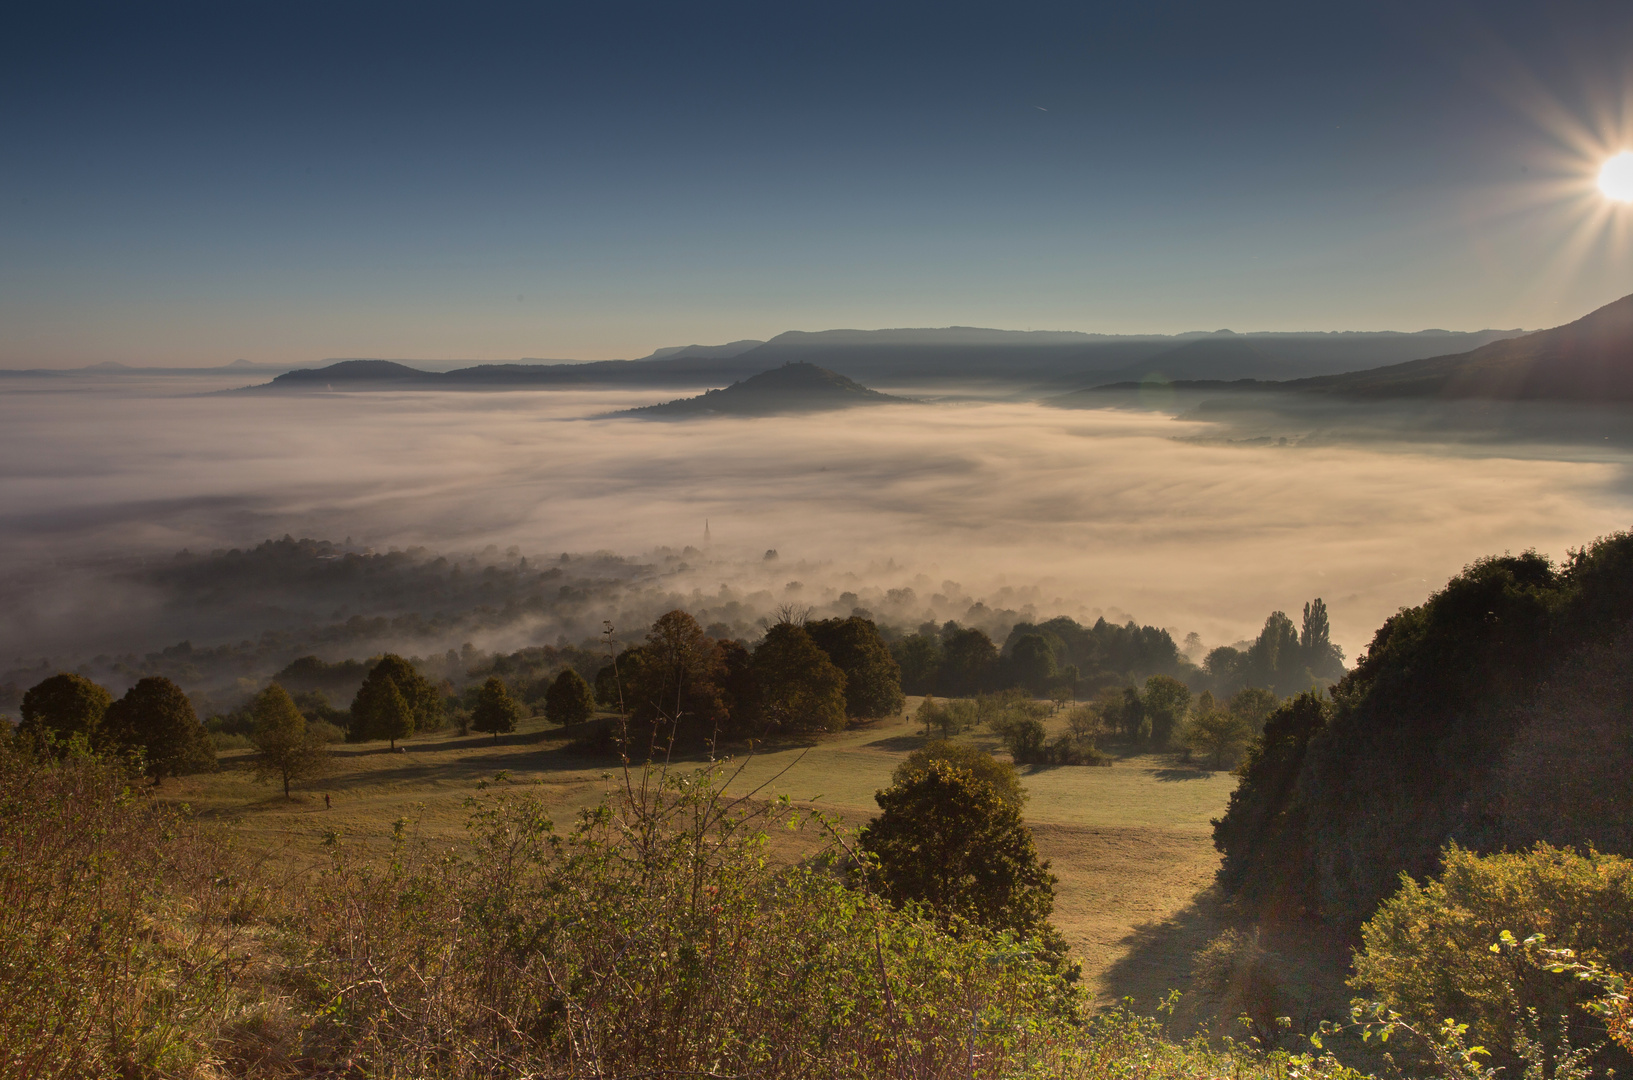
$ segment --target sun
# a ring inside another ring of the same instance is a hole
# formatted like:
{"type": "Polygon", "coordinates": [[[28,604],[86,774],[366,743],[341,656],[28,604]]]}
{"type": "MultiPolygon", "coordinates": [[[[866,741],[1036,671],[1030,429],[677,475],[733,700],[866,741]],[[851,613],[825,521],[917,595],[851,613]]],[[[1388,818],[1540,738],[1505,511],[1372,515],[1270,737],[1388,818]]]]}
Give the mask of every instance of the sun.
{"type": "Polygon", "coordinates": [[[1633,152],[1623,151],[1606,160],[1600,169],[1598,183],[1600,190],[1609,198],[1623,202],[1633,202],[1633,152]]]}

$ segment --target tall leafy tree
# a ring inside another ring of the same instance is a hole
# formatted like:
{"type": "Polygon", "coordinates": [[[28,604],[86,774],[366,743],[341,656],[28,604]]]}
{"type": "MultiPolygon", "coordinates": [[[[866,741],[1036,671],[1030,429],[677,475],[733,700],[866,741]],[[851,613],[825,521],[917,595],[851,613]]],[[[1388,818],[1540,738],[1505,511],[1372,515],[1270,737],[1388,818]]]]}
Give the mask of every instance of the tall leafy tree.
{"type": "Polygon", "coordinates": [[[1147,680],[1142,698],[1143,710],[1149,725],[1149,737],[1152,745],[1159,749],[1168,747],[1178,732],[1190,708],[1191,693],[1188,687],[1170,676],[1156,674],[1147,680]]]}
{"type": "Polygon", "coordinates": [[[1296,687],[1301,680],[1308,687],[1298,633],[1290,619],[1282,611],[1275,611],[1268,618],[1258,637],[1245,655],[1242,673],[1248,685],[1279,689],[1296,687]]]}
{"type": "Polygon", "coordinates": [[[523,711],[510,695],[503,681],[496,676],[489,676],[483,684],[471,716],[471,726],[474,730],[492,734],[496,743],[500,734],[514,731],[523,711]]]}
{"type": "Polygon", "coordinates": [[[275,681],[256,696],[251,705],[254,728],[250,738],[260,753],[256,766],[258,779],[275,779],[280,780],[288,800],[292,782],[318,774],[326,766],[328,755],[325,745],[315,732],[309,731],[305,717],[290,695],[275,681]]]}
{"type": "Polygon", "coordinates": [[[1340,678],[1344,674],[1343,653],[1330,639],[1330,628],[1327,607],[1320,597],[1304,604],[1302,629],[1299,638],[1301,658],[1311,675],[1317,678],[1340,678]]]}
{"type": "Polygon", "coordinates": [[[840,731],[845,726],[846,712],[845,691],[846,677],[800,626],[792,622],[781,622],[771,627],[753,653],[751,669],[754,681],[759,689],[761,711],[767,722],[789,732],[840,731]]]}
{"type": "Polygon", "coordinates": [[[1280,701],[1275,693],[1261,687],[1247,687],[1230,696],[1227,706],[1228,711],[1250,723],[1255,734],[1262,731],[1266,720],[1277,708],[1280,701]]]}
{"type": "Polygon", "coordinates": [[[941,646],[938,638],[933,634],[920,632],[891,643],[891,651],[898,663],[902,689],[907,693],[918,695],[934,693],[938,690],[937,677],[943,661],[941,646]]]}
{"type": "Polygon", "coordinates": [[[1199,712],[1186,726],[1183,737],[1185,744],[1192,750],[1204,756],[1212,769],[1220,769],[1241,754],[1253,737],[1254,730],[1251,724],[1243,717],[1215,708],[1199,712]]]}
{"type": "Polygon", "coordinates": [[[371,674],[360,688],[352,704],[352,727],[348,737],[352,741],[388,739],[393,750],[397,739],[412,735],[416,727],[416,713],[392,678],[384,676],[376,678],[371,674]]]}
{"type": "Polygon", "coordinates": [[[999,656],[999,650],[986,633],[978,628],[962,628],[950,622],[943,632],[943,662],[938,681],[941,689],[949,695],[969,695],[986,688],[999,656]]]}
{"type": "Polygon", "coordinates": [[[894,715],[902,709],[904,702],[900,667],[872,620],[858,616],[805,623],[805,631],[846,676],[846,705],[849,715],[861,718],[876,718],[894,715]]]}
{"type": "Polygon", "coordinates": [[[1122,689],[1120,696],[1116,690],[1110,688],[1102,693],[1103,711],[1123,736],[1131,740],[1145,737],[1148,733],[1144,701],[1137,687],[1130,686],[1122,689]]]}
{"type": "Polygon", "coordinates": [[[168,777],[215,770],[216,762],[214,747],[184,691],[169,679],[155,676],[142,679],[110,706],[103,721],[109,746],[142,752],[146,771],[157,783],[168,777]]]}
{"type": "Polygon", "coordinates": [[[584,722],[592,718],[595,712],[595,697],[589,685],[575,669],[569,667],[564,669],[552,682],[546,694],[544,713],[547,719],[563,726],[584,722]]]}
{"type": "Polygon", "coordinates": [[[79,735],[92,747],[101,747],[105,741],[102,729],[104,717],[113,699],[106,689],[78,674],[60,673],[44,680],[27,691],[23,698],[21,712],[21,731],[37,735],[49,734],[55,739],[65,741],[79,735]]]}
{"type": "Polygon", "coordinates": [[[668,721],[683,724],[694,733],[710,733],[727,720],[724,694],[720,685],[722,662],[719,647],[689,613],[677,608],[657,618],[650,629],[643,645],[619,658],[618,673],[623,682],[624,700],[635,721],[649,723],[668,721]]]}

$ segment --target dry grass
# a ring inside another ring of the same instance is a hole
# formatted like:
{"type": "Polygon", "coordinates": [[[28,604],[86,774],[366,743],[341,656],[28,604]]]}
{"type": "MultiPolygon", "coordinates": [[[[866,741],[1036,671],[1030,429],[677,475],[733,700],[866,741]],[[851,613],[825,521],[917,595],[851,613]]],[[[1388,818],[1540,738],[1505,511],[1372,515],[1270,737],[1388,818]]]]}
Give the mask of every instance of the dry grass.
{"type": "MultiPolygon", "coordinates": [[[[1146,1009],[1168,989],[1186,985],[1191,953],[1209,938],[1217,923],[1196,900],[1210,883],[1219,858],[1211,846],[1209,819],[1221,813],[1236,780],[1227,773],[1206,773],[1154,755],[1119,758],[1112,767],[1023,767],[1027,819],[1059,879],[1055,920],[1083,965],[1085,982],[1102,998],[1132,996],[1146,1009]]],[[[402,753],[390,753],[384,743],[336,748],[332,773],[305,785],[287,802],[273,786],[256,784],[231,753],[223,755],[222,773],[166,782],[165,796],[191,805],[207,818],[232,822],[246,840],[291,870],[321,864],[329,832],[381,844],[403,817],[432,842],[461,843],[465,838],[466,800],[503,773],[511,783],[529,783],[561,825],[602,799],[613,763],[570,753],[564,735],[537,717],[503,737],[436,735],[407,740],[402,753]]],[[[862,826],[875,811],[874,792],[888,784],[892,769],[923,740],[906,716],[879,721],[833,736],[759,747],[732,784],[738,794],[765,785],[764,795],[784,795],[798,804],[818,806],[850,826],[862,826]]],[[[779,840],[780,855],[796,858],[808,841],[798,834],[779,840]]],[[[999,751],[995,738],[979,734],[965,737],[999,751]]]]}

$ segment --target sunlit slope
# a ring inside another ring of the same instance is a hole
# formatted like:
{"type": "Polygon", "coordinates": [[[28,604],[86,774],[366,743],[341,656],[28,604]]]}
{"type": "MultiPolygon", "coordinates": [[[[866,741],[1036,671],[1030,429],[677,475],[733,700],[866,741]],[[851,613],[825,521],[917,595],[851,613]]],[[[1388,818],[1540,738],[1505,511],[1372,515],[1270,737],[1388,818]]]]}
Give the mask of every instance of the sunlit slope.
{"type": "MultiPolygon", "coordinates": [[[[1210,818],[1222,812],[1236,781],[1232,775],[1172,767],[1166,759],[1143,756],[1121,760],[1111,768],[1068,766],[1022,767],[1022,783],[1029,797],[1024,813],[1029,823],[1079,826],[1156,827],[1208,833],[1210,818]]],[[[891,772],[923,739],[913,724],[900,718],[850,732],[807,748],[779,748],[745,759],[732,790],[747,791],[766,784],[763,794],[784,795],[797,802],[831,807],[848,815],[875,813],[874,792],[889,785],[891,772]]],[[[997,740],[980,735],[971,740],[998,750],[997,740]]]]}
{"type": "MultiPolygon", "coordinates": [[[[1192,909],[1197,894],[1208,887],[1218,866],[1208,820],[1223,813],[1235,777],[1189,769],[1161,757],[1122,758],[1112,767],[1022,768],[1027,821],[1058,879],[1055,918],[1092,986],[1110,998],[1133,992],[1150,997],[1184,981],[1189,971],[1160,961],[1120,965],[1149,929],[1192,909]],[[1124,968],[1140,973],[1133,983],[1124,968]]],[[[615,762],[571,753],[562,732],[534,717],[501,739],[443,733],[406,740],[403,753],[389,753],[383,743],[335,747],[334,772],[297,789],[291,802],[271,785],[255,783],[236,752],[225,755],[223,772],[169,781],[164,794],[234,826],[246,843],[292,873],[326,864],[331,834],[385,852],[396,824],[442,848],[465,842],[470,797],[521,788],[540,794],[561,829],[622,780],[615,762]]],[[[874,792],[888,785],[891,771],[924,740],[920,729],[903,716],[806,744],[781,744],[727,761],[737,772],[728,790],[735,795],[784,796],[823,811],[845,828],[860,827],[875,813],[874,792]]],[[[799,832],[772,837],[779,858],[797,858],[826,841],[825,831],[813,824],[799,832]]],[[[702,762],[691,757],[674,767],[690,771],[702,762]]],[[[962,737],[996,747],[990,735],[962,737]]]]}

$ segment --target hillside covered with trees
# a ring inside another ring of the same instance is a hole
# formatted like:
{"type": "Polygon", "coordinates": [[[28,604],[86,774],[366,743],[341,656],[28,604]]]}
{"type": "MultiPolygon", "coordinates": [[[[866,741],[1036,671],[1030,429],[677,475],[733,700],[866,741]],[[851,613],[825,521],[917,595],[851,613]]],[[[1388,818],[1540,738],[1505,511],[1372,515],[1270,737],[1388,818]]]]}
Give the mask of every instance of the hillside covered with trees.
{"type": "Polygon", "coordinates": [[[1535,552],[1480,559],[1422,604],[1399,612],[1381,627],[1353,670],[1333,687],[1330,699],[1304,694],[1274,713],[1243,768],[1241,785],[1214,834],[1225,859],[1220,881],[1233,894],[1266,914],[1306,914],[1353,928],[1396,888],[1401,872],[1421,878],[1435,870],[1448,841],[1478,853],[1520,848],[1539,841],[1633,855],[1633,747],[1627,727],[1633,696],[1626,660],[1633,643],[1633,533],[1599,540],[1558,564],[1535,552]]]}

